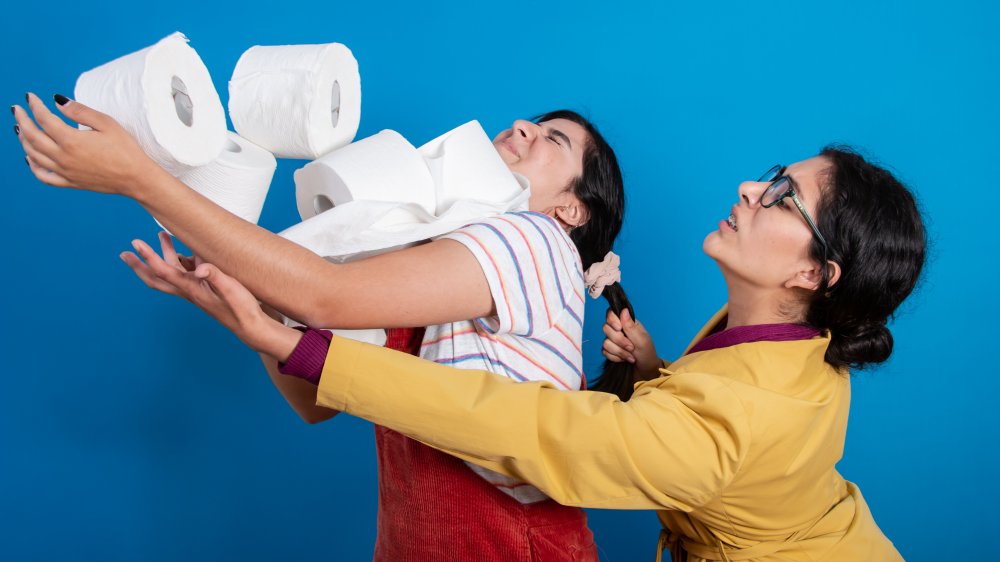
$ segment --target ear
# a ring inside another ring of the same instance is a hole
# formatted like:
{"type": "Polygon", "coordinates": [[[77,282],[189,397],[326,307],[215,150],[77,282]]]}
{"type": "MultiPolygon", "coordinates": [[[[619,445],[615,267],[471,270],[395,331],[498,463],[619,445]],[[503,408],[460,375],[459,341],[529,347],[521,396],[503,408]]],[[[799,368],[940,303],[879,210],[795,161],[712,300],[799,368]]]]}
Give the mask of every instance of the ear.
{"type": "Polygon", "coordinates": [[[573,228],[579,227],[586,223],[589,218],[589,213],[585,206],[575,197],[565,205],[556,207],[555,212],[556,218],[563,223],[573,228]]]}
{"type": "MultiPolygon", "coordinates": [[[[818,289],[822,276],[822,270],[817,264],[813,264],[814,267],[796,272],[790,279],[786,281],[784,286],[787,288],[800,288],[812,291],[818,289]]],[[[829,274],[828,287],[831,287],[838,282],[841,275],[841,266],[836,262],[828,259],[827,264],[827,269],[829,274]]]]}

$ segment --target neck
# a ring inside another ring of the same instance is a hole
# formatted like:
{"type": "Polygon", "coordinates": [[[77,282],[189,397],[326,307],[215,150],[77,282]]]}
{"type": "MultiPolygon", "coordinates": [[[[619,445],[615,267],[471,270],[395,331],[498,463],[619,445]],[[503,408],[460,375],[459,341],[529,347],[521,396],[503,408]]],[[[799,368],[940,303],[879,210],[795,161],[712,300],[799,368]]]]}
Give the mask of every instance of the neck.
{"type": "Polygon", "coordinates": [[[786,289],[763,288],[750,285],[744,282],[727,279],[728,301],[728,316],[726,329],[741,326],[787,323],[798,323],[803,321],[804,313],[798,304],[782,307],[780,303],[789,302],[789,296],[786,289]]]}

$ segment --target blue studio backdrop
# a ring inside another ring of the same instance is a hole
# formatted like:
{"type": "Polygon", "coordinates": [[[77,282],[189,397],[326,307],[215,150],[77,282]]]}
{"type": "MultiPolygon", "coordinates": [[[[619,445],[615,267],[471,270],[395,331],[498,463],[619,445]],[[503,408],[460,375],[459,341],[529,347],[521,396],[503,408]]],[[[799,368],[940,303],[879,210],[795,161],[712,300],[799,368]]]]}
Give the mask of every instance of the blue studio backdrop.
{"type": "MultiPolygon", "coordinates": [[[[353,49],[362,75],[363,110],[358,139],[390,127],[418,144],[473,118],[494,134],[519,118],[566,106],[592,117],[616,149],[625,171],[629,203],[620,249],[626,290],[664,357],[674,357],[725,297],[722,278],[700,244],[736,200],[736,186],[773,165],[806,158],[834,140],[854,144],[896,171],[919,194],[933,243],[924,281],[894,321],[895,354],[884,367],[855,374],[851,423],[841,473],[860,485],[881,527],[908,560],[977,558],[995,528],[998,409],[992,404],[1000,389],[989,325],[998,312],[991,285],[997,275],[995,210],[1000,148],[1000,43],[998,10],[992,2],[710,2],[404,3],[182,2],[15,3],[6,7],[0,98],[22,104],[24,91],[71,95],[79,73],[181,30],[208,66],[224,104],[228,79],[241,52],[253,45],[341,42],[353,49]]],[[[188,303],[148,290],[117,257],[135,237],[154,242],[157,226],[140,206],[122,198],[46,187],[30,176],[13,130],[0,140],[5,200],[1,206],[4,306],[0,408],[0,560],[370,560],[375,531],[376,479],[371,425],[345,415],[316,427],[303,424],[269,383],[254,354],[188,303]]],[[[603,561],[651,560],[659,526],[651,512],[589,511],[603,561]]],[[[281,160],[260,223],[273,231],[296,222],[292,173],[303,161],[281,160]]],[[[604,301],[592,301],[586,311],[585,368],[598,372],[604,301]]]]}

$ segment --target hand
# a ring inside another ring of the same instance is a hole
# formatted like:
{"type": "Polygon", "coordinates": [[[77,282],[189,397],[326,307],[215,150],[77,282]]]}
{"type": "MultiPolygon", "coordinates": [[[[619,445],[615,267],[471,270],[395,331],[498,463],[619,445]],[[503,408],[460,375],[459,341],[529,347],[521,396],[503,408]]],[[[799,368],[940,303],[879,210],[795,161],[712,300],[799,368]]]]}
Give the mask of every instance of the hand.
{"type": "Polygon", "coordinates": [[[662,361],[658,356],[651,338],[641,323],[632,319],[626,308],[619,316],[608,310],[605,324],[603,328],[606,338],[603,344],[602,353],[611,362],[628,362],[635,365],[637,379],[648,379],[657,375],[658,369],[662,367],[662,361]]]}
{"type": "Polygon", "coordinates": [[[132,243],[139,256],[129,252],[122,253],[121,257],[150,288],[181,297],[193,303],[225,326],[245,343],[254,349],[282,360],[286,359],[298,342],[300,333],[274,321],[263,312],[257,300],[243,285],[214,266],[194,259],[178,256],[169,235],[161,232],[159,236],[163,254],[162,258],[144,242],[136,240],[132,243]]]}
{"type": "Polygon", "coordinates": [[[12,106],[17,125],[19,138],[26,155],[26,160],[35,176],[44,183],[59,187],[81,188],[93,191],[131,196],[130,192],[144,176],[163,170],[147,156],[132,137],[111,117],[72,100],[57,106],[62,113],[77,123],[88,126],[93,130],[80,130],[69,125],[52,113],[35,94],[27,94],[29,111],[18,106],[12,106]]]}

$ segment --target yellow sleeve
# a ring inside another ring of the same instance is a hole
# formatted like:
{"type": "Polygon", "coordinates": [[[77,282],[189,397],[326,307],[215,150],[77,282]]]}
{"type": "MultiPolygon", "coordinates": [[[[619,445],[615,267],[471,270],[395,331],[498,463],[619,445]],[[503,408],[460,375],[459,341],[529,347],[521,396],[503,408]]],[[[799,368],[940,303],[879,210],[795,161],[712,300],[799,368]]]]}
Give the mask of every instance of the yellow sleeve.
{"type": "Polygon", "coordinates": [[[612,394],[593,392],[564,392],[542,382],[517,383],[489,372],[456,369],[383,348],[334,336],[318,390],[318,405],[347,412],[393,429],[460,458],[535,485],[561,504],[602,508],[691,510],[713,499],[735,475],[749,445],[749,430],[743,404],[722,378],[711,375],[673,375],[639,385],[632,399],[624,403],[612,394]]]}

